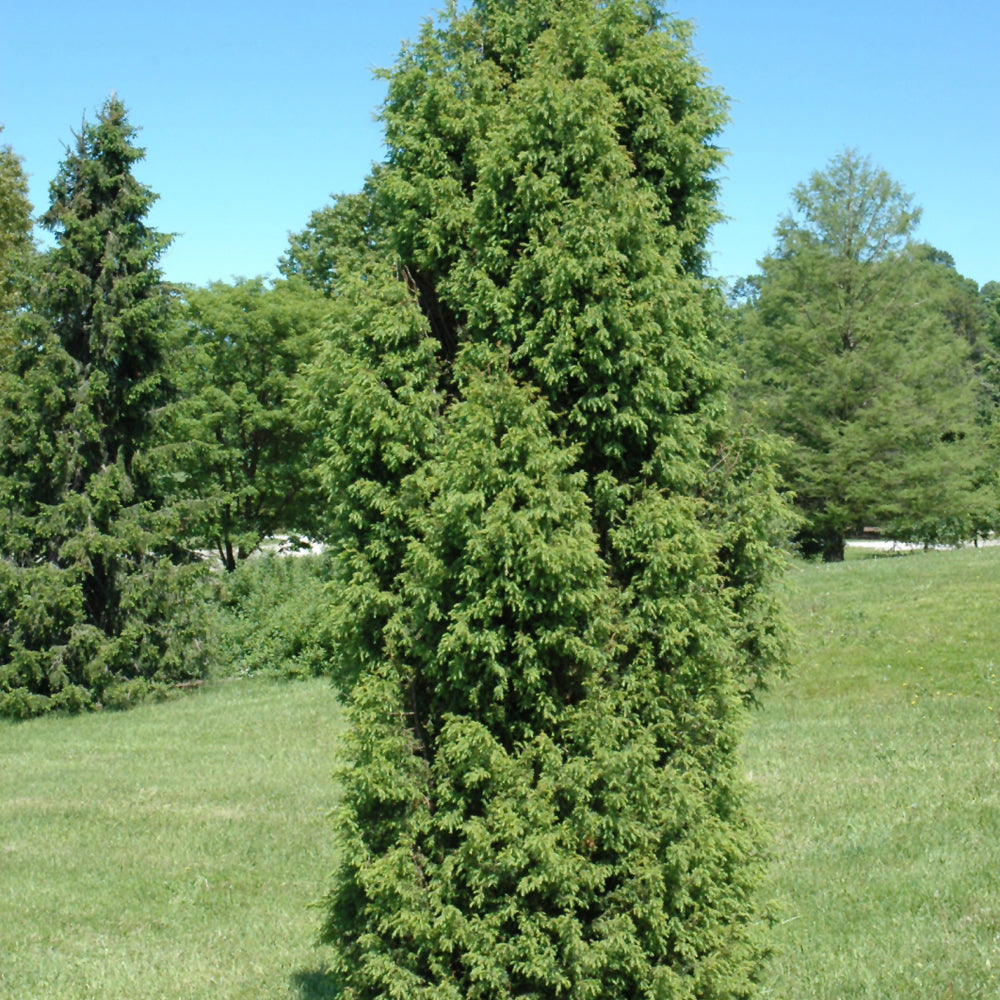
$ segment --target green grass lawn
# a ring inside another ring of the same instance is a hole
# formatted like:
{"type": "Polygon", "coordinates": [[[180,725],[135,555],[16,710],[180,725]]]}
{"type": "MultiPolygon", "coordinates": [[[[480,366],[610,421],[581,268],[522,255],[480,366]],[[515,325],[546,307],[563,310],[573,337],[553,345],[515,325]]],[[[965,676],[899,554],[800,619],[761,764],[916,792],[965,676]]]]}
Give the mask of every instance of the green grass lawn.
{"type": "Polygon", "coordinates": [[[796,564],[789,577],[787,599],[800,638],[793,671],[768,697],[765,709],[752,719],[745,759],[753,786],[772,827],[774,863],[769,895],[780,907],[775,954],[765,995],[788,1000],[867,998],[963,1000],[1000,997],[1000,688],[1000,548],[850,560],[830,566],[796,564]]]}
{"type": "MultiPolygon", "coordinates": [[[[794,668],[751,719],[745,757],[753,791],[773,830],[773,874],[765,896],[778,907],[774,957],[764,995],[785,1000],[868,998],[956,1000],[1000,997],[1000,548],[849,561],[838,566],[794,565],[787,582],[787,599],[800,637],[794,668]]],[[[243,680],[218,684],[184,698],[128,711],[0,724],[0,998],[75,1000],[319,1000],[336,994],[322,973],[325,954],[314,943],[322,915],[310,905],[327,889],[334,862],[329,812],[335,803],[333,778],[342,717],[327,682],[243,680]]]]}
{"type": "Polygon", "coordinates": [[[128,712],[50,718],[0,725],[0,997],[21,1000],[110,1000],[312,998],[324,996],[323,955],[314,945],[321,914],[309,906],[327,889],[333,864],[329,813],[334,804],[333,770],[341,721],[336,699],[326,681],[225,683],[173,702],[146,705],[128,712]]]}

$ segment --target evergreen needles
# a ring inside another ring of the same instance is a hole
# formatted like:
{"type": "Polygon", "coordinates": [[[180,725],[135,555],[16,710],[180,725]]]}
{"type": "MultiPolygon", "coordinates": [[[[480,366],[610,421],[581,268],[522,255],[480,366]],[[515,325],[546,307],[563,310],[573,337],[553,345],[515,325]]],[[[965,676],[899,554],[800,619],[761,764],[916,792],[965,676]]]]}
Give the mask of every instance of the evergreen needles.
{"type": "Polygon", "coordinates": [[[326,937],[336,947],[347,996],[362,998],[742,997],[752,994],[760,959],[752,900],[760,865],[753,822],[744,809],[734,758],[743,710],[774,661],[780,629],[767,591],[783,516],[766,453],[731,431],[723,405],[729,378],[719,356],[719,304],[701,269],[721,153],[713,146],[725,109],[689,52],[688,29],[646,2],[574,0],[520,4],[481,0],[426,27],[390,73],[384,116],[389,154],[364,191],[317,217],[288,262],[331,295],[333,336],[311,373],[308,396],[331,453],[320,474],[331,498],[332,531],[347,577],[333,616],[342,655],[338,672],[353,724],[341,819],[342,861],[329,903],[326,937]]]}
{"type": "Polygon", "coordinates": [[[131,166],[142,157],[122,103],[111,97],[93,124],[85,123],[51,188],[52,203],[42,222],[54,233],[56,246],[30,263],[36,280],[30,294],[30,308],[4,320],[4,353],[0,367],[0,499],[4,513],[0,529],[0,714],[30,715],[56,707],[77,708],[96,702],[125,704],[159,683],[199,676],[204,664],[200,619],[204,612],[190,586],[179,584],[177,569],[163,555],[169,547],[167,511],[156,511],[137,456],[150,435],[152,410],[165,398],[160,344],[168,318],[168,293],[156,263],[170,239],[148,228],[143,220],[155,196],[134,178],[131,166]]]}

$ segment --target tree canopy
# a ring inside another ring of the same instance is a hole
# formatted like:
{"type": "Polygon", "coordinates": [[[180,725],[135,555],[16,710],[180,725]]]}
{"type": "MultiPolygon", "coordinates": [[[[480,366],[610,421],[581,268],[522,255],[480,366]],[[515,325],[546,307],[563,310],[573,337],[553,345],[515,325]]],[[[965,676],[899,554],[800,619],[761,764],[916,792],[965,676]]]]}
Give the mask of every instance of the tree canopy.
{"type": "Polygon", "coordinates": [[[28,256],[33,248],[31,206],[28,196],[28,187],[20,159],[8,145],[0,145],[0,332],[5,328],[14,309],[23,302],[26,284],[24,280],[28,256]]]}
{"type": "Polygon", "coordinates": [[[846,534],[878,526],[895,538],[935,542],[968,537],[975,519],[978,457],[975,388],[971,365],[977,332],[962,317],[975,303],[937,252],[912,242],[919,212],[891,176],[855,152],[847,150],[793,191],[794,211],[778,223],[776,249],[764,259],[756,293],[738,313],[735,333],[746,376],[742,399],[767,426],[789,441],[782,468],[804,520],[799,540],[804,551],[842,559],[846,534]]]}
{"type": "Polygon", "coordinates": [[[227,570],[234,571],[238,561],[257,551],[264,539],[280,531],[319,532],[323,520],[313,482],[313,469],[317,456],[312,434],[295,399],[301,367],[313,357],[325,311],[323,299],[300,279],[270,285],[259,278],[186,289],[171,334],[170,377],[176,393],[159,417],[161,491],[186,510],[184,536],[188,546],[215,549],[227,570]]]}

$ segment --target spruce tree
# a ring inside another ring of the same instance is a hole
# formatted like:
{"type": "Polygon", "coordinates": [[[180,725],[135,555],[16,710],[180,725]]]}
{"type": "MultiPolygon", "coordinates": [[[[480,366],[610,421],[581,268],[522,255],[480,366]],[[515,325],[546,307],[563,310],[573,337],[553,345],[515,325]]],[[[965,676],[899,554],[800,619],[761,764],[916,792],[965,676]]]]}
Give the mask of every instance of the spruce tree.
{"type": "Polygon", "coordinates": [[[426,26],[390,74],[384,119],[389,157],[369,181],[368,240],[346,239],[342,268],[334,245],[323,260],[334,311],[331,341],[312,374],[316,415],[325,417],[329,456],[323,468],[345,580],[334,618],[341,645],[340,677],[353,722],[340,823],[343,851],[326,923],[348,997],[744,997],[752,994],[761,956],[753,899],[761,864],[754,824],[744,805],[736,752],[744,705],[757,692],[780,647],[780,627],[766,586],[778,562],[771,543],[783,515],[765,453],[733,433],[725,409],[728,374],[720,359],[719,301],[703,274],[706,235],[712,222],[724,102],[690,52],[690,29],[647,2],[577,0],[519,3],[481,0],[426,26]]]}
{"type": "Polygon", "coordinates": [[[156,196],[132,176],[133,165],[144,156],[122,103],[112,96],[93,124],[85,123],[51,187],[51,205],[42,220],[56,240],[44,257],[29,306],[19,317],[0,380],[3,423],[0,432],[0,480],[6,511],[2,534],[3,578],[0,594],[0,688],[8,714],[29,714],[55,707],[124,701],[153,684],[200,672],[194,590],[174,586],[174,570],[163,557],[165,517],[152,511],[138,458],[150,432],[151,411],[163,398],[161,345],[171,298],[157,264],[170,239],[147,227],[145,217],[156,196]]]}

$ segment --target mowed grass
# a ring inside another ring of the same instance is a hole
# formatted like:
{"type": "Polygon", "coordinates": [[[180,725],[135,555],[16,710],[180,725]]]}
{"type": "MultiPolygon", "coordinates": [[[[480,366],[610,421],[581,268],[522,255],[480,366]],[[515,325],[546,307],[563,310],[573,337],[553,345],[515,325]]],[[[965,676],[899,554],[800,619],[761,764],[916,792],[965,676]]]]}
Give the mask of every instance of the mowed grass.
{"type": "MultiPolygon", "coordinates": [[[[774,863],[766,895],[779,911],[765,996],[788,1000],[916,998],[947,1000],[1000,997],[1000,548],[850,561],[832,566],[796,564],[787,578],[787,600],[800,638],[794,667],[751,720],[745,753],[751,788],[772,829],[774,863]]],[[[334,863],[329,811],[335,804],[334,768],[343,721],[328,683],[241,680],[131,711],[0,724],[0,998],[78,1000],[202,1000],[318,1000],[337,996],[315,941],[321,915],[312,905],[327,889],[334,863]]]]}
{"type": "Polygon", "coordinates": [[[330,995],[315,944],[321,914],[311,906],[327,888],[334,863],[328,814],[335,803],[334,768],[342,722],[333,690],[322,680],[288,683],[248,680],[221,684],[172,702],[142,706],[131,711],[0,724],[0,998],[106,1000],[314,998],[330,995]]]}
{"type": "Polygon", "coordinates": [[[768,695],[765,708],[752,719],[745,754],[751,785],[772,827],[774,861],[768,895],[779,906],[774,955],[764,995],[785,1000],[845,1000],[849,998],[964,1000],[1000,997],[1000,590],[1000,548],[914,554],[895,558],[855,558],[834,566],[796,564],[789,576],[787,598],[800,639],[793,672],[768,695]]]}

